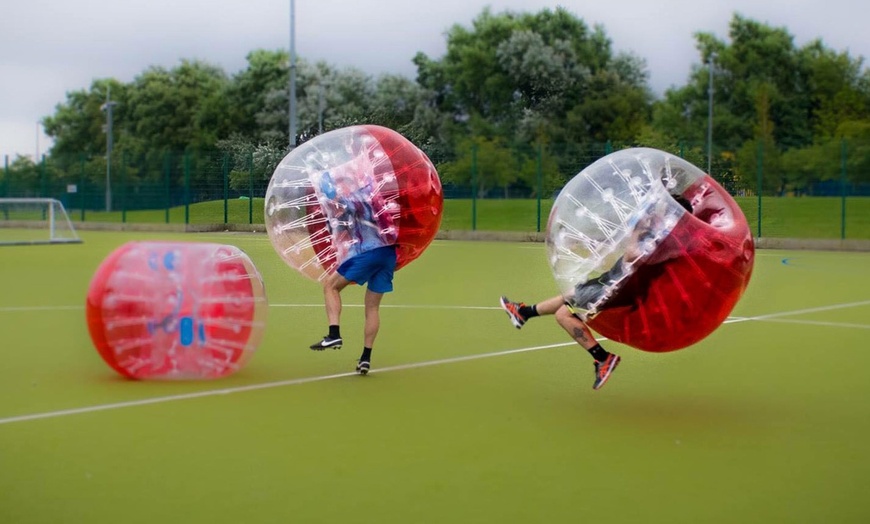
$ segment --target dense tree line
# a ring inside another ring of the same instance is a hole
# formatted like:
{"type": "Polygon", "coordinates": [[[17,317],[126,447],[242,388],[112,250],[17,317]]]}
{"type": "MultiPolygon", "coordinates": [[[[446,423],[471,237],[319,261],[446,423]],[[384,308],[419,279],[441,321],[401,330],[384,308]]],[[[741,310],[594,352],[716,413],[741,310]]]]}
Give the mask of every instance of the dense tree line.
{"type": "MultiPolygon", "coordinates": [[[[763,191],[768,194],[807,193],[820,181],[838,180],[844,171],[852,183],[870,183],[870,75],[861,58],[827,48],[820,39],[798,48],[789,32],[734,14],[726,41],[703,31],[695,35],[698,58],[684,86],[670,88],[658,100],[650,90],[646,63],[635,54],[615,52],[603,26],[590,27],[580,18],[561,8],[531,13],[481,11],[469,27],[455,25],[446,32],[447,52],[441,59],[416,54],[417,79],[394,75],[370,76],[359,70],[297,59],[297,144],[321,132],[353,124],[372,123],[396,129],[424,149],[435,162],[446,184],[468,187],[482,195],[519,188],[524,194],[549,193],[588,163],[612,148],[644,144],[678,153],[705,168],[711,67],[715,134],[711,173],[735,189],[756,189],[759,171],[763,174],[763,191]]],[[[86,172],[97,185],[105,173],[106,138],[104,105],[110,92],[113,103],[113,156],[130,165],[130,179],[158,182],[171,169],[174,185],[181,185],[181,167],[167,168],[167,155],[216,150],[232,157],[233,186],[243,187],[253,169],[265,181],[289,145],[289,57],[285,50],[254,50],[247,57],[247,68],[233,75],[205,62],[184,60],[175,68],[150,67],[128,84],[111,79],[96,79],[88,89],[71,92],[43,122],[46,133],[55,140],[50,155],[51,179],[75,178],[86,172]]],[[[38,166],[19,156],[5,173],[19,184],[38,185],[38,166]]]]}

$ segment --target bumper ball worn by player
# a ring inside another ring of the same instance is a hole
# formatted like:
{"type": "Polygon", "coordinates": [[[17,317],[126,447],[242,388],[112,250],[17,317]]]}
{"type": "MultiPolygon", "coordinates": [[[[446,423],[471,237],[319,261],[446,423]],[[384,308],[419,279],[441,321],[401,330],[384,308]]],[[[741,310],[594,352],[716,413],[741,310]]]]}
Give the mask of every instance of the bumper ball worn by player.
{"type": "Polygon", "coordinates": [[[442,187],[436,170],[425,154],[397,132],[381,126],[365,125],[338,129],[322,134],[294,149],[283,159],[274,172],[266,193],[265,220],[271,244],[286,263],[304,275],[322,283],[329,333],[309,347],[313,350],[338,349],[344,344],[340,331],[341,291],[350,284],[367,285],[365,296],[365,324],[363,350],[356,367],[357,372],[364,375],[370,371],[372,348],[380,326],[379,307],[384,294],[393,290],[393,273],[421,255],[434,238],[440,225],[443,205],[442,187]]]}
{"type": "Polygon", "coordinates": [[[605,350],[596,340],[591,329],[614,341],[648,352],[666,352],[688,347],[709,335],[727,318],[749,283],[754,263],[754,245],[745,216],[731,196],[714,179],[683,159],[656,149],[632,148],[609,154],[582,170],[563,189],[554,203],[548,222],[546,239],[549,262],[560,294],[531,305],[501,297],[500,303],[517,329],[534,316],[555,315],[557,321],[594,359],[595,373],[594,390],[603,386],[622,358],[605,350]]]}

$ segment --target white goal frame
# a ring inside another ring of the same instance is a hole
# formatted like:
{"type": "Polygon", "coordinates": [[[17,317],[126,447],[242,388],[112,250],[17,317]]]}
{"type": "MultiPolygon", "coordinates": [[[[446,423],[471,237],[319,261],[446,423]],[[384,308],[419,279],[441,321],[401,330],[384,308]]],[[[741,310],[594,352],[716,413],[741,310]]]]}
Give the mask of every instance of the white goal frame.
{"type": "Polygon", "coordinates": [[[0,198],[0,246],[7,245],[24,245],[70,243],[82,243],[63,205],[59,200],[51,198],[0,198]],[[14,206],[35,205],[34,210],[39,210],[41,205],[45,212],[44,220],[4,219],[4,209],[5,205],[14,206]],[[39,238],[23,240],[4,240],[2,233],[3,228],[47,230],[46,238],[39,238]]]}

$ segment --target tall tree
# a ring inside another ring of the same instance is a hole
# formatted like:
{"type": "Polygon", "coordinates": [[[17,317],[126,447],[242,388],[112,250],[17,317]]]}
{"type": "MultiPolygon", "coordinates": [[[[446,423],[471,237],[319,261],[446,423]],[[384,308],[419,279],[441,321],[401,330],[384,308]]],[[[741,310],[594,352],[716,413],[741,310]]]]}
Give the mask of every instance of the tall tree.
{"type": "MultiPolygon", "coordinates": [[[[268,50],[258,49],[247,54],[247,67],[233,76],[226,89],[226,98],[229,102],[230,125],[223,137],[235,133],[253,142],[263,138],[263,133],[267,130],[258,125],[257,116],[266,105],[267,96],[272,92],[287,90],[289,82],[289,52],[282,50],[268,50]]],[[[287,106],[283,109],[286,113],[287,106]]]]}
{"type": "MultiPolygon", "coordinates": [[[[481,134],[494,143],[503,143],[512,147],[539,140],[550,143],[571,141],[583,143],[615,136],[627,138],[638,132],[647,119],[651,95],[646,83],[646,74],[644,62],[633,55],[613,55],[610,41],[601,25],[590,29],[584,22],[563,8],[544,10],[534,14],[506,12],[494,15],[488,7],[472,23],[471,29],[456,25],[447,32],[447,53],[441,60],[434,60],[419,52],[414,60],[418,70],[418,82],[432,94],[433,105],[452,119],[457,141],[468,132],[481,134]]],[[[565,166],[565,172],[573,172],[578,166],[565,166]]]]}
{"type": "Polygon", "coordinates": [[[122,129],[129,111],[128,97],[129,93],[128,86],[113,79],[94,80],[88,90],[71,91],[66,94],[66,101],[57,105],[54,114],[42,120],[46,134],[55,141],[51,151],[55,158],[65,157],[76,158],[82,156],[88,157],[105,155],[107,143],[106,138],[106,116],[104,104],[109,93],[114,104],[113,111],[115,138],[119,136],[118,129],[122,129]]]}
{"type": "Polygon", "coordinates": [[[820,140],[826,140],[833,136],[844,122],[865,119],[870,105],[868,74],[862,67],[862,60],[829,50],[818,39],[799,49],[794,43],[794,39],[785,28],[775,28],[735,14],[730,22],[728,43],[704,32],[695,34],[701,63],[693,67],[687,85],[667,91],[663,100],[655,104],[653,115],[654,127],[696,147],[707,141],[711,61],[713,65],[714,167],[737,155],[736,174],[751,188],[756,187],[758,160],[763,164],[765,191],[781,193],[810,182],[814,176],[797,168],[796,158],[811,158],[813,154],[780,156],[782,152],[812,147],[820,140]]]}
{"type": "Polygon", "coordinates": [[[175,151],[213,147],[217,137],[204,133],[203,124],[199,118],[204,103],[223,91],[228,80],[223,70],[203,62],[183,60],[180,65],[170,70],[160,67],[151,67],[133,81],[128,99],[130,120],[127,130],[135,139],[134,151],[143,152],[148,149],[175,151]]]}
{"type": "Polygon", "coordinates": [[[870,119],[870,71],[863,67],[863,58],[852,58],[847,52],[838,52],[825,48],[820,40],[815,40],[800,50],[800,61],[805,64],[808,85],[811,95],[811,122],[816,138],[829,138],[835,135],[838,127],[844,122],[870,119]]]}

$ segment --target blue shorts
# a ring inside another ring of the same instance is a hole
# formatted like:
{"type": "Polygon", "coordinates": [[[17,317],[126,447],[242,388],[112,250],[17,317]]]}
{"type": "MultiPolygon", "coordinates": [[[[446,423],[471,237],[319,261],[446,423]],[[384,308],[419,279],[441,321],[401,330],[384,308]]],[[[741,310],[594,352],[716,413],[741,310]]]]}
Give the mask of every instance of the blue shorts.
{"type": "Polygon", "coordinates": [[[356,255],[345,261],[338,267],[337,272],[349,281],[362,285],[368,283],[368,289],[377,293],[387,293],[393,290],[392,280],[397,260],[396,247],[391,245],[382,247],[356,255]]]}

